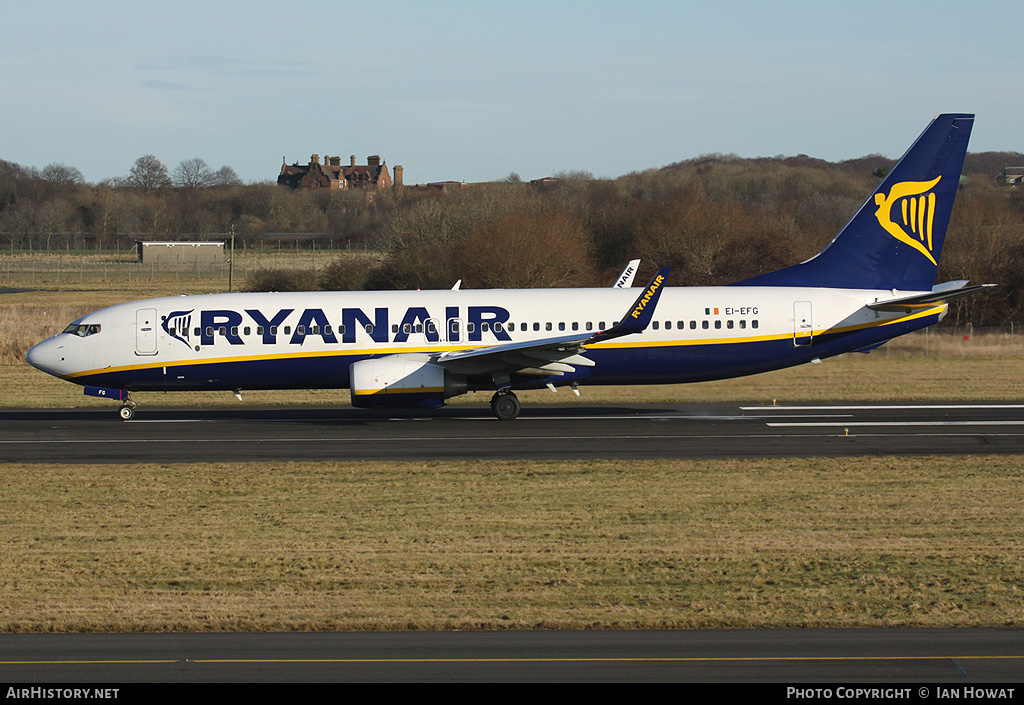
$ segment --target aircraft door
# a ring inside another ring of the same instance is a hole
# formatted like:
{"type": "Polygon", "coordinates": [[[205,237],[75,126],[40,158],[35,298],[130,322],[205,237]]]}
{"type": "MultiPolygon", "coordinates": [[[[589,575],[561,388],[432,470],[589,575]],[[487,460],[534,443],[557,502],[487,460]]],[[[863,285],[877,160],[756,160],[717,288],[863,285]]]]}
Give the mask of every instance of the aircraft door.
{"type": "Polygon", "coordinates": [[[431,343],[441,340],[441,331],[438,320],[433,318],[429,318],[424,321],[424,330],[426,337],[426,342],[431,343]]]}
{"type": "Polygon", "coordinates": [[[447,321],[447,338],[446,342],[460,342],[464,337],[465,324],[460,318],[449,318],[447,321]]]}
{"type": "Polygon", "coordinates": [[[797,347],[811,347],[813,339],[813,328],[812,309],[811,302],[805,301],[796,301],[794,304],[794,345],[797,347]]]}
{"type": "Polygon", "coordinates": [[[138,309],[136,313],[136,355],[157,355],[157,325],[156,327],[157,315],[155,309],[138,309]]]}

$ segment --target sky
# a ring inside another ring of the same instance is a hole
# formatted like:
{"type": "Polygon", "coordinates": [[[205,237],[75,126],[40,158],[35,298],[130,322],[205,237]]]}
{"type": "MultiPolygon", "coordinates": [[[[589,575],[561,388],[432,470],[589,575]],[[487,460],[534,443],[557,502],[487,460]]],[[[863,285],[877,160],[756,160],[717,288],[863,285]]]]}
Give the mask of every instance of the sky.
{"type": "Polygon", "coordinates": [[[137,157],[152,153],[171,170],[184,159],[202,158],[214,169],[228,164],[246,181],[276,180],[283,160],[305,164],[312,154],[365,158],[378,153],[389,166],[403,165],[407,184],[442,180],[493,181],[515,172],[526,180],[574,170],[610,178],[715,152],[747,157],[803,154],[834,161],[875,153],[898,158],[939,112],[977,113],[970,151],[1024,151],[1024,61],[1020,43],[1024,6],[1019,0],[807,2],[645,0],[635,3],[589,0],[443,1],[214,0],[147,2],[42,1],[6,7],[0,34],[0,159],[38,168],[54,162],[77,167],[90,182],[126,175],[137,157]]]}

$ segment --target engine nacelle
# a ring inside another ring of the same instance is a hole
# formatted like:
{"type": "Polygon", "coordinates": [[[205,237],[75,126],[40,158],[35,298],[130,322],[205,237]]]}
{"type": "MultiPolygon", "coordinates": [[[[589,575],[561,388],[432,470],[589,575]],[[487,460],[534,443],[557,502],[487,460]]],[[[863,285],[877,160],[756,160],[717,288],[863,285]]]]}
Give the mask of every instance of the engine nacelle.
{"type": "Polygon", "coordinates": [[[412,355],[392,355],[384,357],[362,360],[349,366],[352,406],[367,408],[398,407],[420,407],[433,408],[443,406],[446,399],[466,392],[468,388],[466,379],[453,374],[444,368],[429,361],[429,357],[412,355]]]}

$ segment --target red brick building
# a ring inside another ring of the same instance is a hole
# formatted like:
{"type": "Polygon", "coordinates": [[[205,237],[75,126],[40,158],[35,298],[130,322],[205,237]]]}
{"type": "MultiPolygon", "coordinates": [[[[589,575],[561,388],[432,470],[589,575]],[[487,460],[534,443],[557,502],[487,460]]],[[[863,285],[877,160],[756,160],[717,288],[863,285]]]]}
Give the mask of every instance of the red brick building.
{"type": "Polygon", "coordinates": [[[350,164],[342,166],[340,157],[326,156],[322,164],[319,155],[314,154],[307,165],[283,163],[277,184],[296,189],[311,189],[318,188],[337,189],[356,188],[385,189],[402,186],[403,167],[397,165],[394,169],[393,181],[386,165],[377,154],[369,156],[365,165],[357,165],[355,155],[350,156],[350,164]]]}

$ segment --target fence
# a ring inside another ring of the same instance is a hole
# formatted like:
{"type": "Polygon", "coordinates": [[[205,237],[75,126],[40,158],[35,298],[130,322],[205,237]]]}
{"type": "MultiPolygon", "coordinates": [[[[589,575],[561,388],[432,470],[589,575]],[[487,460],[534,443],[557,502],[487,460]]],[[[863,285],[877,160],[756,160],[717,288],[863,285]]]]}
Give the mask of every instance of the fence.
{"type": "Polygon", "coordinates": [[[309,270],[317,272],[336,257],[350,254],[365,255],[361,250],[296,249],[263,251],[251,250],[237,250],[232,257],[227,256],[215,263],[177,259],[140,263],[134,251],[81,252],[0,254],[0,286],[15,287],[46,283],[55,284],[71,282],[111,283],[147,280],[156,281],[201,281],[211,286],[222,281],[226,290],[229,271],[229,260],[233,258],[233,274],[235,286],[244,281],[250,272],[262,268],[309,270]]]}
{"type": "Polygon", "coordinates": [[[1003,326],[955,326],[942,324],[893,339],[871,354],[892,357],[942,357],[1003,356],[1024,354],[1024,338],[1021,325],[1013,321],[1003,326]]]}

